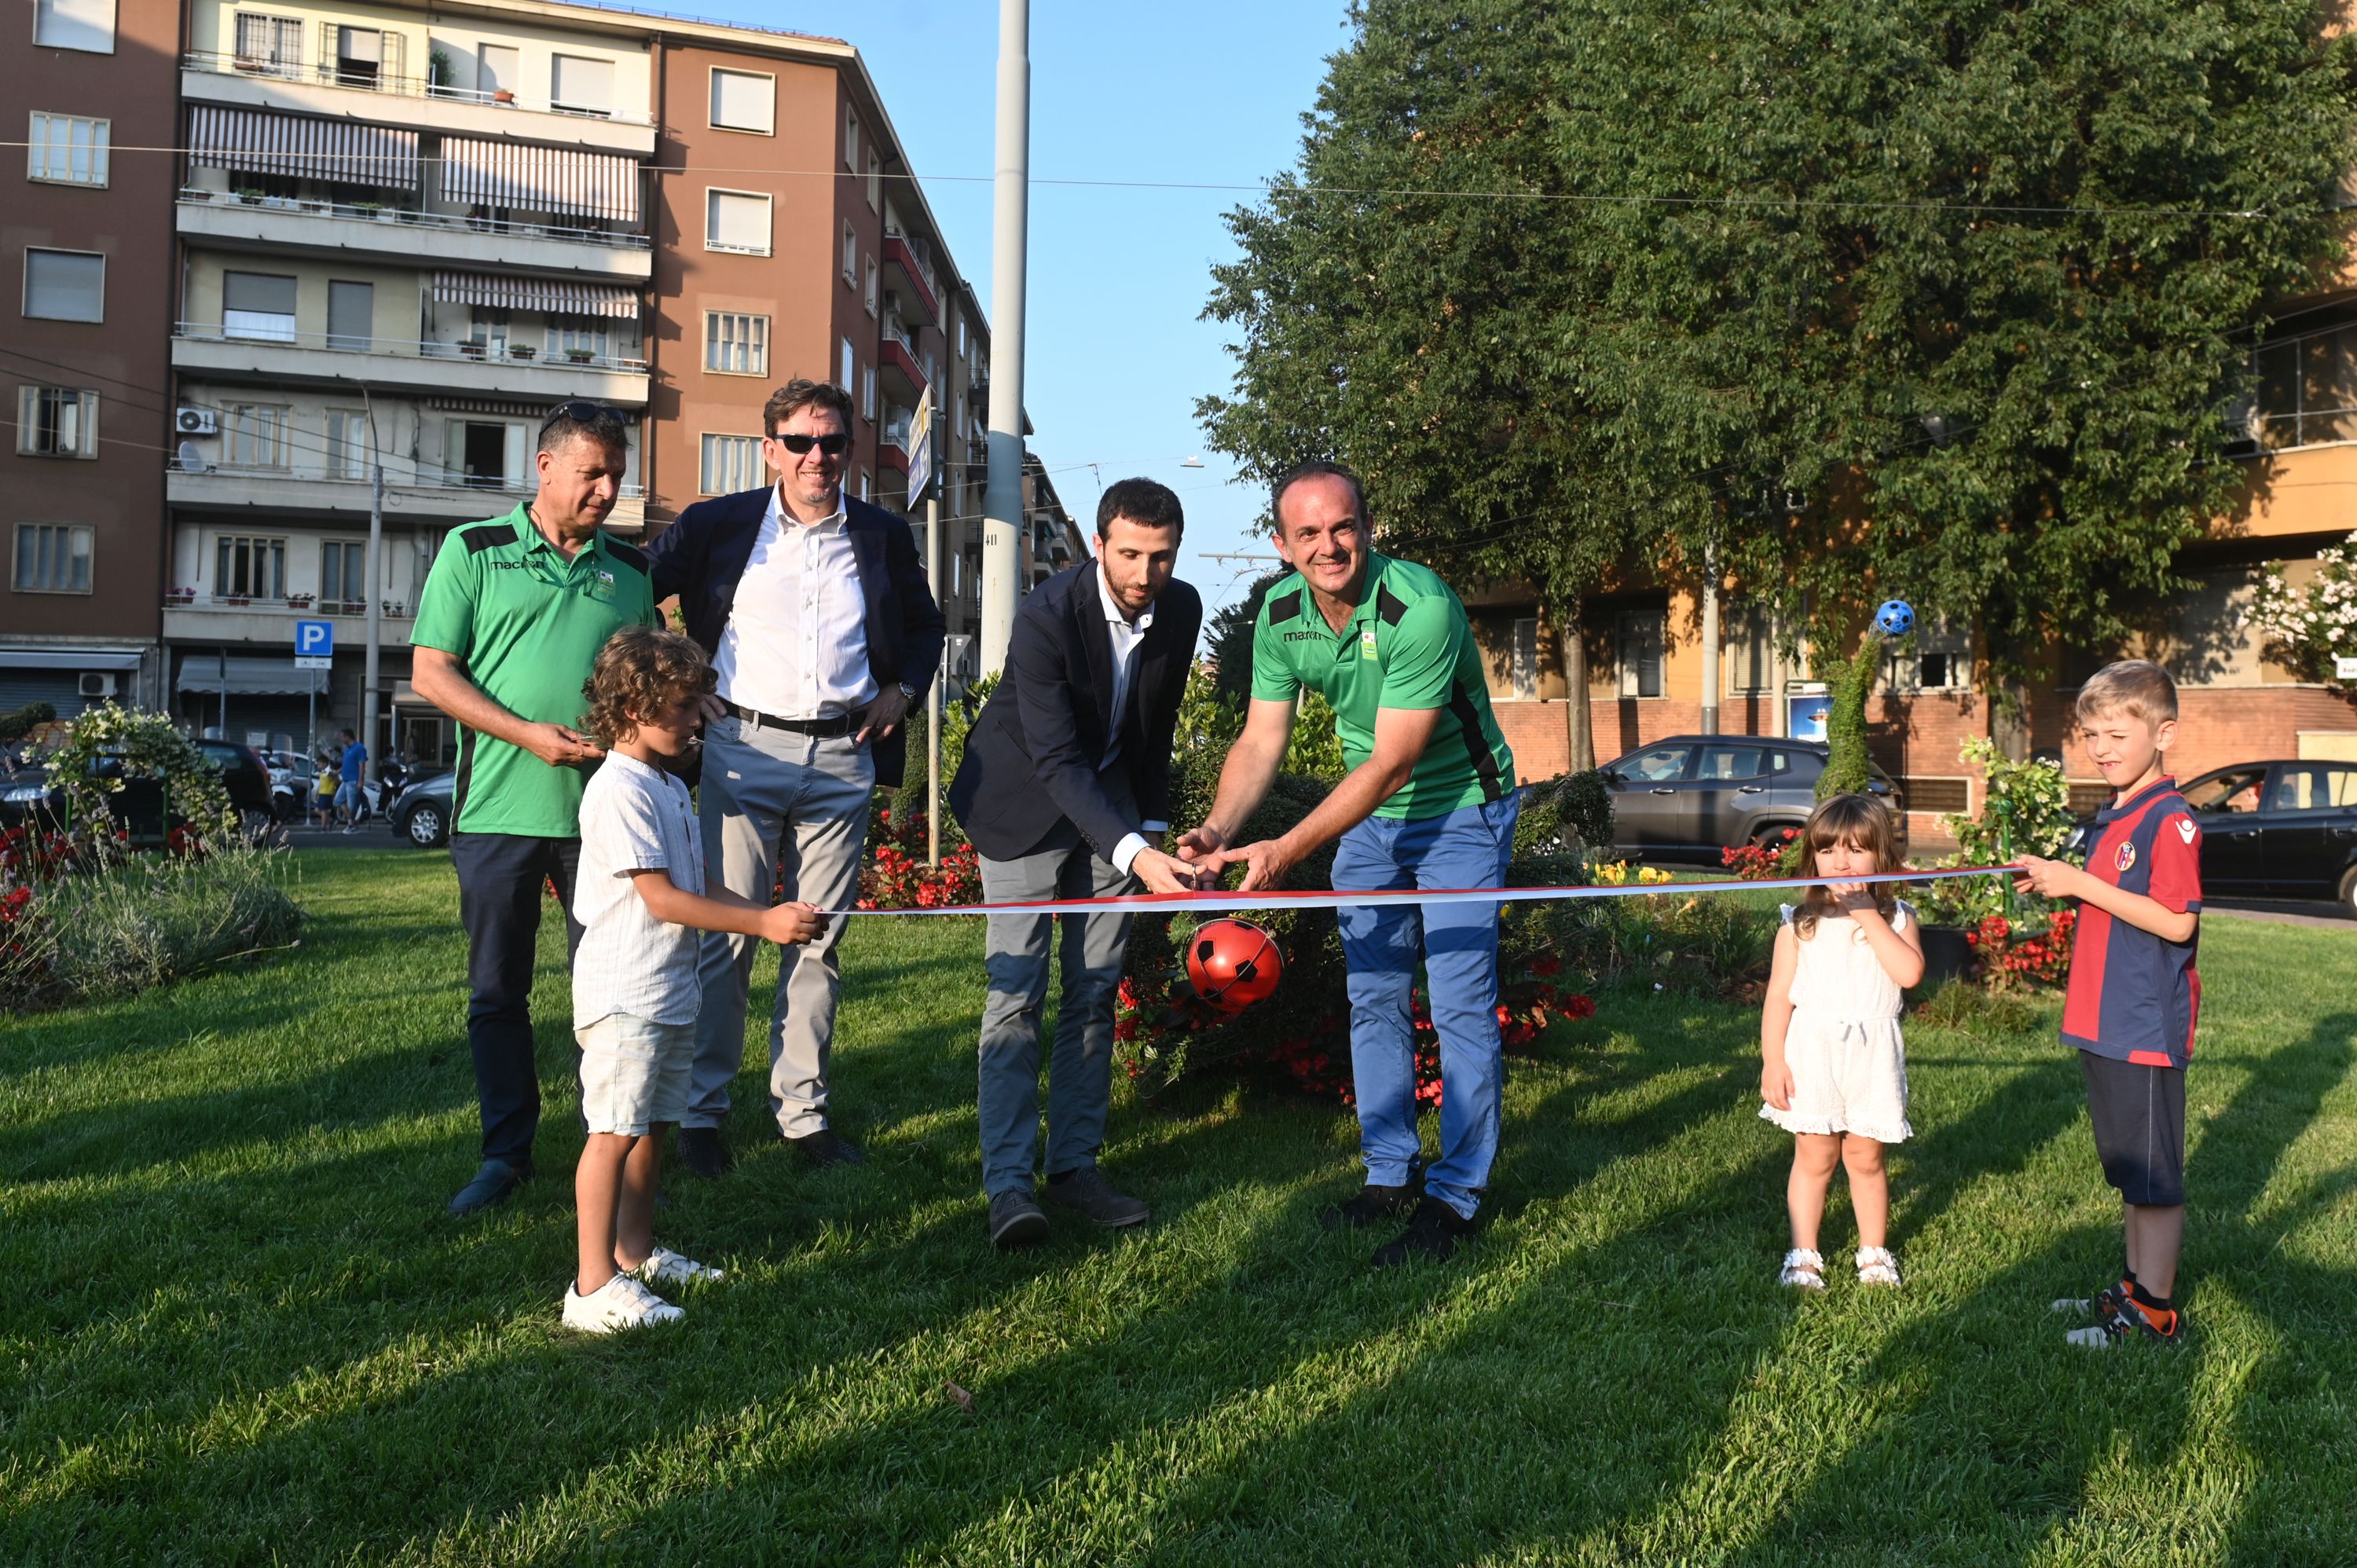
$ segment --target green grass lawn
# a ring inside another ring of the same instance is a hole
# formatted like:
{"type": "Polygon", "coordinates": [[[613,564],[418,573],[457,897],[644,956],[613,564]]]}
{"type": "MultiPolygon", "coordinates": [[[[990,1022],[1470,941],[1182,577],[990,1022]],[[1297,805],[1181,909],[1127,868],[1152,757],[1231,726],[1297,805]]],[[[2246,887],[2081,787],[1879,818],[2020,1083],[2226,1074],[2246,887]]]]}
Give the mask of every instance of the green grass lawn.
{"type": "Polygon", "coordinates": [[[2317,1563],[2357,1561],[2357,934],[2213,918],[2204,933],[2205,1026],[2190,1089],[2190,1345],[2093,1354],[2066,1348],[2046,1302],[2113,1277],[2117,1215],[2093,1164],[2077,1067],[2050,1035],[1910,1029],[1916,1139],[1891,1161],[1904,1291],[1796,1299],[1775,1287],[1789,1141],[1756,1118],[1755,1019],[1735,1007],[1618,993],[1513,1066],[1491,1230],[1457,1265],[1371,1275],[1366,1240],[1323,1236],[1313,1211],[1356,1185],[1355,1124],[1340,1111],[1210,1079],[1115,1112],[1106,1164],[1157,1210],[1146,1231],[1109,1237],[1061,1220],[1047,1247],[1002,1258],[984,1243],[972,1101],[982,932],[966,920],[868,921],[850,934],[835,1076],[838,1121],[871,1152],[866,1167],[804,1174],[762,1137],[759,1071],[739,1079],[738,1169],[716,1185],[682,1179],[658,1235],[731,1273],[674,1330],[584,1341],[556,1326],[573,1247],[569,1008],[554,922],[543,948],[541,1178],[490,1217],[454,1221],[442,1208],[477,1163],[454,884],[444,856],[332,852],[306,856],[301,894],[315,919],[299,952],[121,1004],[0,1023],[0,1561],[755,1562],[2317,1563]]]}

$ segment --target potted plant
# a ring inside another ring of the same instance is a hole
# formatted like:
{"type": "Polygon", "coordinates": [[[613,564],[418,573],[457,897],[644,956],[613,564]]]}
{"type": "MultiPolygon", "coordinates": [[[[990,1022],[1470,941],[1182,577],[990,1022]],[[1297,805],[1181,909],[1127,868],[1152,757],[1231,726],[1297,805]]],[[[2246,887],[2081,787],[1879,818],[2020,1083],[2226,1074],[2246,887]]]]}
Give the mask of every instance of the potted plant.
{"type": "Polygon", "coordinates": [[[566,359],[574,364],[588,364],[595,357],[594,351],[588,349],[572,348],[565,350],[566,359]]]}
{"type": "Polygon", "coordinates": [[[351,210],[356,214],[366,219],[375,219],[383,209],[383,203],[372,200],[364,200],[350,203],[351,210]]]}
{"type": "Polygon", "coordinates": [[[251,604],[251,596],[242,594],[231,594],[222,596],[222,603],[234,607],[242,607],[251,604]]]}
{"type": "Polygon", "coordinates": [[[452,74],[452,60],[447,50],[438,47],[430,49],[428,63],[428,87],[437,94],[450,87],[452,74]]]}
{"type": "Polygon", "coordinates": [[[314,601],[314,596],[308,593],[296,592],[288,594],[285,601],[289,607],[299,610],[310,608],[314,601]]]}
{"type": "Polygon", "coordinates": [[[514,93],[511,90],[501,89],[493,91],[490,101],[497,104],[511,105],[516,102],[514,93]]]}
{"type": "Polygon", "coordinates": [[[511,343],[510,351],[511,358],[520,360],[532,360],[535,355],[535,349],[532,344],[519,343],[511,343]]]}
{"type": "Polygon", "coordinates": [[[458,347],[462,356],[476,359],[483,359],[485,352],[485,345],[479,342],[470,340],[461,342],[458,347]]]}
{"type": "Polygon", "coordinates": [[[193,604],[196,595],[196,588],[188,586],[176,586],[166,589],[165,601],[167,606],[185,606],[193,604]]]}
{"type": "Polygon", "coordinates": [[[239,202],[245,205],[253,206],[261,204],[265,194],[262,189],[255,188],[238,188],[234,193],[239,202]]]}

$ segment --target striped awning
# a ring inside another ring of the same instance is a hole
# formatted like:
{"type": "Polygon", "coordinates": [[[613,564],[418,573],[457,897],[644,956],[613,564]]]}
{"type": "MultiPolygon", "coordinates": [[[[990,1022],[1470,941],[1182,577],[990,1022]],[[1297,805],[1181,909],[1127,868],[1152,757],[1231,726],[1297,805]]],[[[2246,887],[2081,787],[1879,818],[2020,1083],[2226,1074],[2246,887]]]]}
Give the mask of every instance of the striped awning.
{"type": "Polygon", "coordinates": [[[455,202],[576,215],[634,224],[640,217],[638,165],[630,157],[447,135],[442,142],[442,183],[444,199],[455,202]]]}
{"type": "Polygon", "coordinates": [[[634,318],[640,313],[638,293],[630,285],[585,283],[522,276],[439,271],[435,274],[434,295],[436,302],[544,312],[547,314],[634,318]]]}
{"type": "Polygon", "coordinates": [[[414,131],[199,103],[190,107],[191,162],[202,166],[360,185],[388,190],[415,190],[418,181],[418,134],[414,131]]]}

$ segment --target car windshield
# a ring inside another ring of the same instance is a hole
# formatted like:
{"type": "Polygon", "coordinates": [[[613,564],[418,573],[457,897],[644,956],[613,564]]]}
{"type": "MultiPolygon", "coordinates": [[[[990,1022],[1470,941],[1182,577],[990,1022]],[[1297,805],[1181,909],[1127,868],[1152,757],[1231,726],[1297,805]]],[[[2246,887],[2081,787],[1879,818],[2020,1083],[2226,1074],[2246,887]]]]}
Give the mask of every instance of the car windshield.
{"type": "Polygon", "coordinates": [[[1629,756],[1613,765],[1613,770],[1630,779],[1645,781],[1675,779],[1683,775],[1691,748],[1682,745],[1655,746],[1629,756]]]}
{"type": "Polygon", "coordinates": [[[2187,803],[2196,813],[2217,814],[2254,812],[2259,809],[2259,790],[2266,774],[2264,767],[2227,769],[2195,781],[2183,791],[2187,803]]]}

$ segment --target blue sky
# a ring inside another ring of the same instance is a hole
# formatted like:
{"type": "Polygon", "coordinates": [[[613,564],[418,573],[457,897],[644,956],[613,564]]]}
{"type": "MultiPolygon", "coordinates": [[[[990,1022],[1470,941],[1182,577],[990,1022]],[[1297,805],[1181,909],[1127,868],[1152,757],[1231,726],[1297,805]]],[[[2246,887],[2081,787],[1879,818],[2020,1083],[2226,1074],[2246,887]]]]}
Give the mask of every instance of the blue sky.
{"type": "MultiPolygon", "coordinates": [[[[1039,184],[1053,179],[1256,184],[1291,165],[1328,57],[1346,41],[1342,0],[1202,0],[1186,6],[1032,0],[1032,116],[1027,405],[1038,432],[1033,444],[1074,515],[1090,522],[1101,485],[1136,473],[1160,479],[1180,492],[1189,521],[1180,575],[1200,586],[1211,607],[1238,596],[1256,568],[1209,562],[1202,552],[1269,550],[1253,529],[1260,503],[1222,456],[1208,451],[1191,409],[1199,395],[1229,390],[1232,370],[1221,326],[1196,319],[1208,295],[1211,264],[1233,253],[1221,214],[1252,196],[1246,191],[1090,188],[1039,184]],[[1204,470],[1178,467],[1199,453],[1204,470]]],[[[877,0],[840,10],[737,3],[722,15],[845,38],[861,50],[959,264],[988,310],[991,298],[991,187],[997,8],[995,0],[877,0]]]]}

